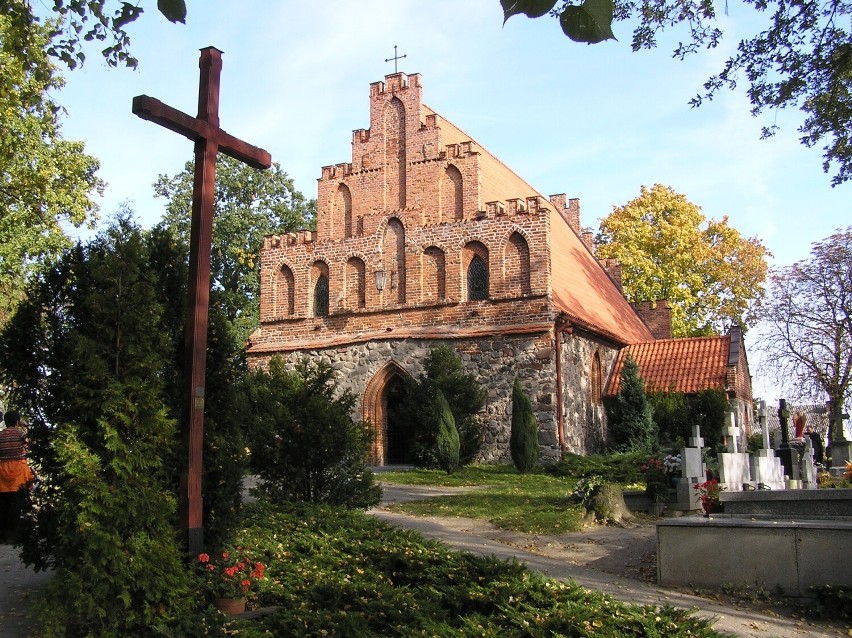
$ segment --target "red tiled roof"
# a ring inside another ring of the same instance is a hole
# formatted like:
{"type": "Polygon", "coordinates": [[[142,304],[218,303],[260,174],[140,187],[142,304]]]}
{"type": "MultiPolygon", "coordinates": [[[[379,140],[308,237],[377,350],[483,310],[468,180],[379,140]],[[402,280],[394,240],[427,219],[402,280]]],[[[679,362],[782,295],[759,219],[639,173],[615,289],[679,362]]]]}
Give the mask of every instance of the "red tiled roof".
{"type": "Polygon", "coordinates": [[[705,389],[716,388],[725,389],[727,368],[730,349],[730,335],[720,336],[662,340],[650,342],[635,343],[621,350],[612,371],[605,394],[612,397],[618,393],[620,386],[620,375],[623,364],[628,354],[635,360],[645,383],[645,391],[674,391],[686,393],[694,393],[705,389]]]}

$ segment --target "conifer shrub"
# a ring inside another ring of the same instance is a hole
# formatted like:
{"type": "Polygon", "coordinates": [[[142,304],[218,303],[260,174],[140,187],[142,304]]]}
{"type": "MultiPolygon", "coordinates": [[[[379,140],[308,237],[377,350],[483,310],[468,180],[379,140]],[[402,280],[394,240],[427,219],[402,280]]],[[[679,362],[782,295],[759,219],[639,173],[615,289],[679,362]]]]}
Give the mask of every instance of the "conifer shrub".
{"type": "Polygon", "coordinates": [[[436,395],[436,402],[435,411],[437,415],[438,424],[436,440],[436,450],[439,467],[451,475],[459,466],[459,434],[456,428],[454,416],[442,391],[438,389],[436,395]]]}
{"type": "Polygon", "coordinates": [[[607,416],[609,443],[612,450],[621,452],[632,451],[651,451],[657,446],[657,432],[653,417],[653,412],[644,390],[644,381],[639,373],[638,365],[629,354],[625,361],[620,374],[621,383],[618,395],[605,403],[607,416]]]}
{"type": "Polygon", "coordinates": [[[410,377],[403,380],[403,391],[401,401],[395,408],[392,418],[409,424],[412,431],[410,443],[413,463],[419,467],[428,468],[441,468],[436,451],[439,419],[435,406],[438,390],[443,394],[452,413],[459,438],[459,466],[467,465],[475,460],[481,449],[483,441],[482,427],[476,416],[483,408],[486,392],[473,375],[463,371],[461,359],[446,344],[432,349],[424,361],[424,372],[416,379],[410,377]]]}
{"type": "Polygon", "coordinates": [[[259,491],[274,501],[320,503],[365,509],[377,504],[381,496],[381,489],[375,482],[368,460],[371,432],[367,425],[351,418],[356,398],[350,391],[338,392],[334,382],[334,370],[325,362],[315,362],[303,357],[292,371],[288,371],[282,358],[277,356],[270,361],[268,370],[257,369],[245,377],[241,416],[250,431],[253,464],[261,479],[259,491]]]}
{"type": "Polygon", "coordinates": [[[522,388],[519,380],[516,376],[513,384],[510,444],[510,453],[515,468],[521,473],[526,473],[532,470],[536,465],[539,453],[538,432],[538,425],[529,398],[522,388]]]}
{"type": "Polygon", "coordinates": [[[173,470],[179,441],[176,425],[164,400],[164,372],[174,364],[162,329],[163,313],[156,276],[152,273],[144,234],[127,218],[122,217],[86,245],[80,244],[63,254],[48,270],[32,281],[29,295],[0,335],[0,351],[23,366],[8,368],[15,401],[32,418],[30,456],[40,475],[31,492],[20,538],[24,563],[54,572],[40,615],[47,636],[86,635],[111,636],[145,635],[151,628],[193,610],[192,584],[178,539],[173,470]]]}

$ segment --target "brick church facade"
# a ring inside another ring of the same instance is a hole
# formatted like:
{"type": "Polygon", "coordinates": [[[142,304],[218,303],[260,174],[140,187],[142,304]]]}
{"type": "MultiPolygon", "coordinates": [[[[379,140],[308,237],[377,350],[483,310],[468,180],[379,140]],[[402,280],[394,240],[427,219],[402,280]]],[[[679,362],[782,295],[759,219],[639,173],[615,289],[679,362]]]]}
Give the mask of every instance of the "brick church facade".
{"type": "Polygon", "coordinates": [[[374,427],[373,464],[401,463],[406,452],[397,448],[405,423],[394,423],[387,415],[403,376],[418,376],[430,347],[448,344],[488,392],[481,418],[484,435],[482,461],[507,461],[513,380],[517,375],[530,397],[539,422],[541,460],[558,460],[562,450],[584,453],[600,450],[606,436],[601,397],[619,351],[630,344],[655,340],[639,311],[626,302],[616,280],[593,255],[590,236],[580,228],[579,202],[561,195],[543,196],[460,129],[422,103],[421,76],[396,73],[370,86],[370,128],[353,131],[351,162],[323,167],[318,183],[317,230],[267,237],[262,251],[260,326],[251,337],[247,351],[251,366],[264,365],[276,353],[292,363],[304,355],[328,361],[338,372],[337,381],[358,396],[358,415],[374,427]]]}

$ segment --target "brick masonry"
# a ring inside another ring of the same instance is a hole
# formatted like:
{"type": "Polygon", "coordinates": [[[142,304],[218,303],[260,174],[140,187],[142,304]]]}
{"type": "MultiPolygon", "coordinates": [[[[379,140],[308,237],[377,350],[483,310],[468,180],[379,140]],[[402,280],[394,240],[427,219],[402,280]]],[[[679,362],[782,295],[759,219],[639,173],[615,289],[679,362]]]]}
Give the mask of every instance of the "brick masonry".
{"type": "Polygon", "coordinates": [[[508,461],[512,383],[517,374],[530,397],[539,423],[541,459],[557,461],[561,452],[559,422],[562,418],[564,447],[579,454],[599,450],[606,434],[601,402],[593,396],[605,381],[620,345],[589,332],[556,332],[562,315],[553,300],[551,223],[566,224],[580,236],[579,201],[560,195],[545,198],[465,134],[422,103],[421,76],[396,73],[370,86],[370,128],[353,131],[351,162],[323,167],[318,183],[317,230],[266,237],[261,254],[260,328],[251,336],[248,349],[250,365],[263,366],[277,353],[291,365],[302,355],[327,361],[338,371],[338,383],[358,396],[357,417],[370,421],[375,432],[373,463],[384,464],[387,390],[397,376],[418,376],[430,347],[449,343],[487,391],[487,403],[479,417],[484,433],[483,461],[508,461]],[[484,265],[487,276],[486,299],[472,300],[468,284],[484,283],[472,278],[474,260],[484,265]],[[562,388],[557,388],[557,366],[562,365],[562,388]],[[591,370],[599,367],[594,384],[591,370]]]}

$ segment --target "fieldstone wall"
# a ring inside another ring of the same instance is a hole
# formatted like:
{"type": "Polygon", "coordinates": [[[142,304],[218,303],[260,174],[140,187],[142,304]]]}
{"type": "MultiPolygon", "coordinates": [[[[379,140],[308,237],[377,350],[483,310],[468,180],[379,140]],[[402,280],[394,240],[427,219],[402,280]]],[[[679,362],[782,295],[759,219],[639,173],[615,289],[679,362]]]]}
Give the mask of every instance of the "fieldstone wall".
{"type": "MultiPolygon", "coordinates": [[[[514,378],[518,376],[531,401],[539,426],[540,457],[542,462],[559,461],[560,453],[556,428],[556,377],[552,333],[541,333],[532,335],[486,337],[477,339],[431,340],[406,339],[373,341],[341,347],[282,353],[287,366],[291,369],[302,356],[329,363],[337,372],[339,388],[351,390],[358,398],[354,419],[371,413],[372,406],[365,405],[365,390],[373,376],[392,361],[413,378],[423,373],[422,362],[432,348],[444,344],[450,346],[462,360],[465,370],[473,374],[486,391],[486,403],[479,417],[484,429],[484,444],[479,461],[485,462],[510,462],[509,445],[511,421],[511,396],[514,378]]],[[[271,355],[253,358],[252,364],[264,366],[271,355]]]]}
{"type": "Polygon", "coordinates": [[[591,363],[595,353],[600,357],[602,377],[602,386],[605,387],[619,350],[612,344],[576,330],[571,334],[565,335],[562,345],[562,378],[566,449],[572,453],[584,455],[603,451],[607,439],[606,420],[603,404],[593,395],[590,375],[591,363]]]}

